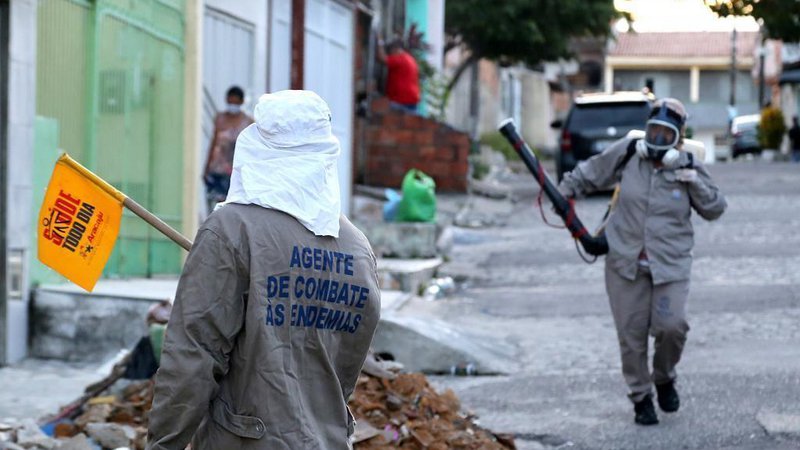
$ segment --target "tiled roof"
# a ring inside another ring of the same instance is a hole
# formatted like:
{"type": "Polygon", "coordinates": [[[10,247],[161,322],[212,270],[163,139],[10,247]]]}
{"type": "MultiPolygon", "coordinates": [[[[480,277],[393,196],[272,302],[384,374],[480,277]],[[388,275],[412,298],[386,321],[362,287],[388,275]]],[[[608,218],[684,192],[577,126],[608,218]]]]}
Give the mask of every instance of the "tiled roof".
{"type": "MultiPolygon", "coordinates": [[[[690,57],[714,57],[729,56],[731,52],[731,32],[664,32],[632,33],[619,33],[616,41],[611,44],[610,56],[663,57],[685,58],[690,57]]],[[[758,42],[758,32],[737,32],[737,57],[752,57],[758,42]]]]}

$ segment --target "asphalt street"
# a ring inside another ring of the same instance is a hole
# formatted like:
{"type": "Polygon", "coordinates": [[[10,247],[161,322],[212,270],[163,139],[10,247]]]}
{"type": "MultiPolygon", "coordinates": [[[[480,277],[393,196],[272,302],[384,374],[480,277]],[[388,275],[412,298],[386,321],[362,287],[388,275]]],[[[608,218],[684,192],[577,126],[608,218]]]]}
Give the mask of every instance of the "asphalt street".
{"type": "MultiPolygon", "coordinates": [[[[454,388],[465,408],[479,414],[482,424],[496,431],[514,433],[521,448],[631,449],[800,449],[800,165],[750,160],[710,166],[710,171],[728,200],[729,208],[720,220],[709,223],[694,215],[695,249],[689,308],[691,330],[679,371],[678,387],[683,399],[680,412],[668,415],[660,412],[661,425],[653,427],[636,426],[621,374],[616,336],[604,289],[602,260],[590,265],[582,262],[567,231],[543,225],[534,201],[536,192],[532,177],[526,173],[505,175],[501,181],[512,187],[516,201],[486,200],[476,204],[477,213],[496,218],[496,225],[476,228],[454,228],[454,249],[440,274],[453,276],[461,287],[455,295],[434,302],[418,300],[407,308],[437,317],[489,340],[499,340],[515,345],[520,369],[502,376],[434,377],[438,386],[454,388]]],[[[609,197],[598,196],[578,201],[578,214],[588,226],[598,223],[609,197]]]]}

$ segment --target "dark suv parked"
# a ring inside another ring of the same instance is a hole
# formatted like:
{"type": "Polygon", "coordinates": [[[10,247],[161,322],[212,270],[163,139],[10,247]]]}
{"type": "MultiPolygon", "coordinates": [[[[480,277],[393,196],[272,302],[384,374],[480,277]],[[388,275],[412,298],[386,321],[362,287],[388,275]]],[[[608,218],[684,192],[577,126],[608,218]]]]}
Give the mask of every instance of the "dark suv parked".
{"type": "Polygon", "coordinates": [[[651,97],[639,92],[621,92],[613,94],[587,94],[575,98],[565,121],[557,120],[552,123],[552,128],[562,128],[559,140],[559,148],[556,154],[556,171],[559,182],[564,174],[574,169],[578,162],[601,152],[611,143],[623,137],[631,130],[644,130],[651,106],[651,97]]]}

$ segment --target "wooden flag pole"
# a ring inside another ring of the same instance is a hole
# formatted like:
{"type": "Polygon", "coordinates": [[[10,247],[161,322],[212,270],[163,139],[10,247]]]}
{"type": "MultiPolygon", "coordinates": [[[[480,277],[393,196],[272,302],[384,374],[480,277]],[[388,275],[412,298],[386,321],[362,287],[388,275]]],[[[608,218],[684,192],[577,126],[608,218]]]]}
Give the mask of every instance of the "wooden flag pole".
{"type": "Polygon", "coordinates": [[[74,169],[122,203],[122,205],[141,218],[160,232],[187,251],[191,249],[192,243],[191,241],[133,200],[96,175],[74,160],[66,154],[62,154],[59,159],[74,169]]]}
{"type": "Polygon", "coordinates": [[[124,198],[123,205],[146,222],[187,251],[191,249],[192,243],[190,240],[171,227],[156,216],[148,211],[129,197],[124,198]]]}

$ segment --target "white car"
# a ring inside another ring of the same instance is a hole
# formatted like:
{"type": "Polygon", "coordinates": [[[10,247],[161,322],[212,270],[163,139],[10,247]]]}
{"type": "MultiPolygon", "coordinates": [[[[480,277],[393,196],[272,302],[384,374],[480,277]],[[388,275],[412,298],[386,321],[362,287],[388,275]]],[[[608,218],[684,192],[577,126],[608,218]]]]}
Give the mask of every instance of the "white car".
{"type": "Polygon", "coordinates": [[[758,127],[760,120],[760,114],[755,114],[751,115],[746,115],[735,117],[732,122],[730,131],[731,141],[732,157],[735,158],[741,155],[751,153],[761,153],[761,147],[758,138],[758,127]]]}

